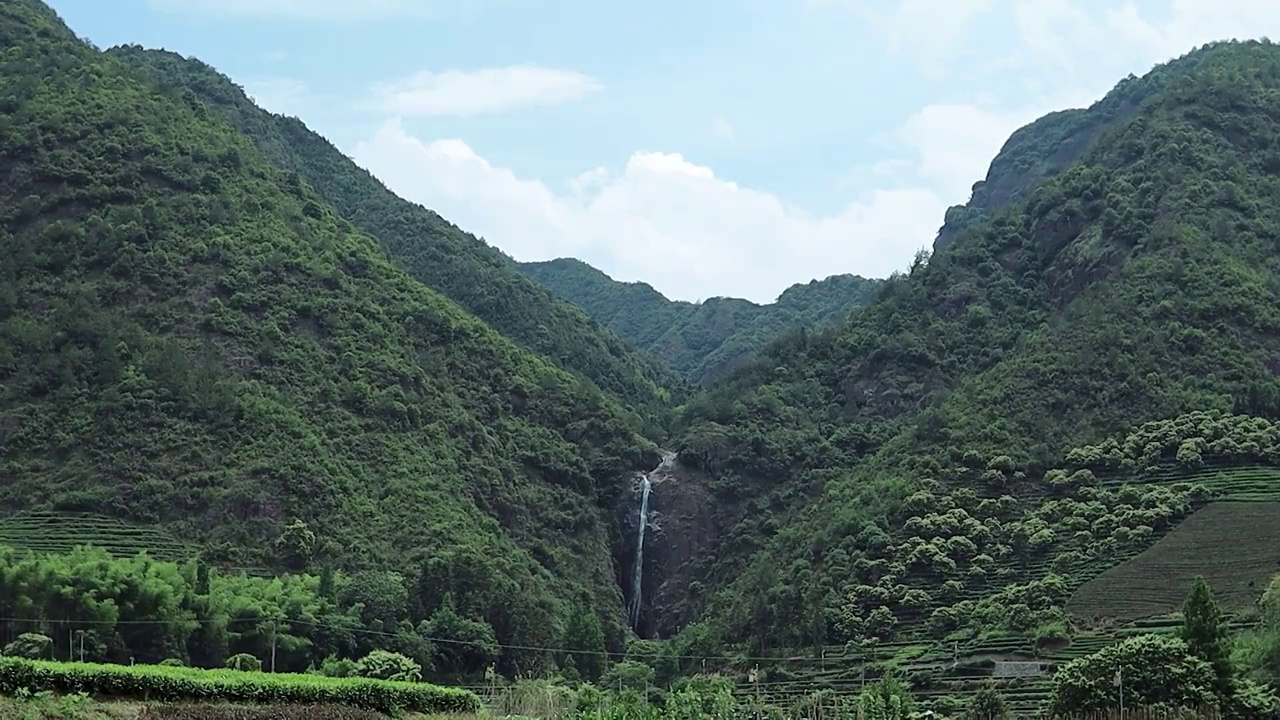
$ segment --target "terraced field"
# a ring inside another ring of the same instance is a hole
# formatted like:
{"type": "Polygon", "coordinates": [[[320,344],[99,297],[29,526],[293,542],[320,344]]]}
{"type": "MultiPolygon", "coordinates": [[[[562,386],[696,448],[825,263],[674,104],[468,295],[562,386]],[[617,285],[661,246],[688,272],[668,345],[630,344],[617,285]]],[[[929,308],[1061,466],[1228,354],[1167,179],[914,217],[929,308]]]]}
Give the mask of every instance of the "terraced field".
{"type": "Polygon", "coordinates": [[[1194,578],[1201,574],[1210,582],[1221,606],[1228,611],[1244,611],[1252,607],[1268,579],[1280,571],[1280,502],[1231,502],[1214,502],[1193,514],[1153,546],[1125,562],[1084,583],[1071,597],[1066,608],[1075,616],[1088,619],[1108,618],[1123,622],[1167,614],[1179,609],[1194,578]]]}
{"type": "MultiPolygon", "coordinates": [[[[830,702],[850,701],[863,685],[892,670],[909,678],[923,701],[939,710],[962,702],[992,679],[994,660],[1041,660],[1047,662],[1046,676],[994,680],[1017,717],[1039,717],[1048,698],[1055,666],[1099,650],[1130,634],[1175,631],[1180,622],[1176,615],[1196,574],[1207,576],[1227,613],[1249,610],[1265,580],[1280,570],[1280,467],[1234,467],[1226,465],[1189,470],[1169,468],[1145,473],[1098,474],[1100,484],[1112,488],[1123,485],[1203,485],[1213,499],[1169,530],[1155,530],[1147,542],[1117,550],[1111,556],[1072,566],[1065,579],[1077,589],[1066,609],[1082,620],[1103,611],[1117,621],[1102,631],[1077,633],[1067,645],[1037,652],[1029,638],[1015,636],[989,637],[953,646],[932,637],[922,621],[932,607],[899,616],[900,641],[878,645],[865,658],[855,648],[827,647],[824,658],[791,657],[773,664],[760,684],[753,687],[743,671],[739,692],[785,707],[824,689],[832,695],[830,702]]],[[[1044,577],[1054,560],[1050,555],[1018,565],[1014,574],[970,584],[960,598],[975,600],[1008,584],[1044,577]]],[[[1018,493],[1018,504],[1028,509],[1055,497],[1049,488],[1030,486],[1018,493]]]]}
{"type": "Polygon", "coordinates": [[[155,559],[179,561],[189,559],[196,554],[195,548],[153,528],[132,525],[111,518],[85,513],[29,512],[0,517],[0,546],[11,547],[21,552],[50,553],[66,553],[79,546],[91,545],[119,557],[131,557],[144,550],[155,559]]]}
{"type": "Polygon", "coordinates": [[[1224,466],[1203,468],[1196,470],[1170,470],[1147,474],[1118,473],[1113,475],[1099,474],[1101,485],[1193,483],[1203,485],[1212,492],[1217,500],[1241,502],[1280,502],[1280,468],[1267,466],[1234,467],[1224,466]]]}

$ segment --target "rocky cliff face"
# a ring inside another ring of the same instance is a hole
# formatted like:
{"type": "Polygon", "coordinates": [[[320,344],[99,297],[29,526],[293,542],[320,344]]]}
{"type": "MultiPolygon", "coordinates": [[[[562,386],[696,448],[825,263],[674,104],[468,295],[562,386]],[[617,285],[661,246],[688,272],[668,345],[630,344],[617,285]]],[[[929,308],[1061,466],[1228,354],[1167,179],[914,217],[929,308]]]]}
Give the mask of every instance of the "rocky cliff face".
{"type": "Polygon", "coordinates": [[[643,482],[647,478],[650,484],[646,515],[647,519],[640,572],[640,608],[634,629],[641,638],[670,637],[691,620],[702,605],[701,584],[696,580],[702,567],[711,561],[715,538],[719,535],[712,513],[712,499],[696,471],[683,466],[670,453],[659,466],[649,473],[635,476],[634,492],[624,495],[616,510],[615,564],[619,584],[629,605],[634,599],[633,585],[638,545],[643,482]]]}

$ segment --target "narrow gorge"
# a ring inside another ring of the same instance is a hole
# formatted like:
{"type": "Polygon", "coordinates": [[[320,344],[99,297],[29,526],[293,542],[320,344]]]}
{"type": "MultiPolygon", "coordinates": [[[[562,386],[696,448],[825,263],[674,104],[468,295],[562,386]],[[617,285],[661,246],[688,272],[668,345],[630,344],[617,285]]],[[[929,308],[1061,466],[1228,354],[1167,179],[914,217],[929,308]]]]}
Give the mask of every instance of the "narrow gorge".
{"type": "Polygon", "coordinates": [[[681,464],[676,453],[664,450],[661,462],[649,472],[635,475],[630,492],[624,493],[614,514],[617,528],[615,557],[619,586],[622,590],[629,625],[641,638],[665,638],[675,634],[692,617],[701,598],[697,590],[701,585],[699,579],[705,572],[704,565],[713,560],[717,529],[710,497],[699,474],[681,464]]]}

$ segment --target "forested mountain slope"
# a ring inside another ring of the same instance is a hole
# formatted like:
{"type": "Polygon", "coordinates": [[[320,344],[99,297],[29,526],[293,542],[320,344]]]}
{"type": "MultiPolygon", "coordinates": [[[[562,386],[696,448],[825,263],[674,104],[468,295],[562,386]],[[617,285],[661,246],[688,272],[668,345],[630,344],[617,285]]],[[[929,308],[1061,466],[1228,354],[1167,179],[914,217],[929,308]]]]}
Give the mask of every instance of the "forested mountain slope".
{"type": "Polygon", "coordinates": [[[1091,107],[1065,110],[1051,113],[1013,133],[991,164],[987,177],[975,183],[969,203],[949,208],[935,243],[935,250],[943,249],[957,238],[961,231],[1020,198],[1042,181],[1057,174],[1079,160],[1108,131],[1133,118],[1145,100],[1163,87],[1170,77],[1167,73],[1156,71],[1139,78],[1131,75],[1119,82],[1112,92],[1091,107]]]}
{"type": "Polygon", "coordinates": [[[569,257],[543,262],[518,263],[520,270],[561,297],[586,310],[588,314],[631,343],[666,363],[692,384],[705,385],[742,362],[770,342],[795,329],[824,327],[844,318],[854,308],[866,303],[881,282],[852,275],[836,275],[787,288],[773,304],[760,305],[740,298],[716,297],[697,303],[670,300],[646,283],[622,283],[584,262],[569,257]]]}
{"type": "Polygon", "coordinates": [[[108,50],[151,72],[161,86],[179,94],[190,91],[249,138],[269,161],[301,178],[346,219],[375,238],[414,277],[445,294],[504,335],[552,360],[565,370],[583,375],[645,418],[649,435],[658,437],[669,423],[669,411],[684,392],[676,375],[631,348],[599,323],[522,275],[508,256],[420,205],[402,199],[297,118],[273,114],[256,106],[240,87],[205,63],[163,50],[148,50],[135,45],[108,50]]]}
{"type": "Polygon", "coordinates": [[[267,567],[381,567],[411,576],[430,566],[438,593],[484,588],[481,614],[505,644],[555,647],[570,608],[586,603],[618,637],[621,609],[601,507],[612,507],[633,470],[653,467],[659,454],[638,432],[640,423],[612,398],[508,339],[397,267],[375,240],[338,215],[298,175],[282,172],[196,96],[161,93],[128,56],[102,54],[79,40],[38,0],[11,0],[0,5],[0,394],[0,504],[6,509],[77,510],[158,526],[206,546],[206,558],[267,567]],[[294,518],[305,521],[317,540],[285,530],[294,518]]]}
{"type": "MultiPolygon", "coordinates": [[[[1280,49],[1271,43],[1233,42],[1208,46],[1125,83],[1076,119],[1107,125],[1063,169],[1010,179],[1006,205],[978,213],[953,241],[886,284],[871,304],[831,332],[791,337],[766,349],[757,360],[723,379],[691,405],[685,419],[680,458],[708,473],[719,540],[704,562],[703,579],[731,588],[710,601],[714,616],[731,638],[753,637],[763,645],[856,639],[857,626],[837,627],[852,584],[898,588],[911,563],[929,556],[925,547],[908,556],[887,557],[886,537],[912,516],[956,508],[954,497],[936,509],[914,510],[909,499],[921,490],[945,494],[965,489],[979,500],[1038,487],[1045,469],[1062,466],[1067,450],[1122,433],[1140,423],[1203,410],[1233,410],[1274,417],[1280,409],[1280,202],[1280,49]]],[[[963,574],[990,558],[998,565],[1029,562],[1026,534],[998,540],[1011,555],[967,552],[959,541],[950,562],[963,574]]],[[[1003,156],[994,162],[988,184],[1006,182],[1001,169],[1018,165],[1003,156]]],[[[1022,160],[1058,156],[1051,142],[1022,160]]],[[[934,529],[920,539],[945,541],[952,531],[934,529]]],[[[1005,152],[1026,150],[1012,140],[1005,152]]]]}

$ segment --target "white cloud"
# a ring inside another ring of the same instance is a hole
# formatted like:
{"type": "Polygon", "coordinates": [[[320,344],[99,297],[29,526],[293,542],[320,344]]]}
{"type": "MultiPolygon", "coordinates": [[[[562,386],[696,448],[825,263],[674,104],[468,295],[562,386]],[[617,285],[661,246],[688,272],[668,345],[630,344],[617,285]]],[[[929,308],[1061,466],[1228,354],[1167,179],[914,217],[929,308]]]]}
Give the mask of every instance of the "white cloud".
{"type": "Polygon", "coordinates": [[[423,71],[399,81],[377,84],[374,89],[374,107],[386,113],[404,117],[467,116],[501,112],[523,106],[555,104],[572,101],[603,88],[601,84],[587,75],[574,71],[528,66],[510,66],[469,71],[449,70],[437,73],[423,71]]]}
{"type": "Polygon", "coordinates": [[[1209,41],[1280,33],[1280,4],[1270,0],[917,0],[898,0],[890,10],[877,12],[854,0],[810,0],[811,6],[847,5],[882,36],[887,51],[911,57],[923,77],[934,79],[970,76],[984,71],[998,74],[997,82],[1015,76],[1033,86],[1048,85],[1101,92],[1129,71],[1138,74],[1209,41]],[[1010,21],[1012,36],[1006,36],[997,26],[979,24],[989,19],[1010,21]]]}
{"type": "MultiPolygon", "coordinates": [[[[405,198],[424,204],[522,260],[576,256],[623,280],[643,279],[674,298],[693,299],[722,294],[769,302],[794,281],[850,271],[882,276],[905,266],[916,249],[931,243],[947,204],[938,193],[921,187],[876,190],[854,200],[835,214],[817,218],[769,193],[742,187],[675,153],[635,152],[620,173],[596,167],[571,180],[569,192],[556,193],[539,180],[519,177],[513,171],[491,164],[460,140],[423,141],[410,135],[398,120],[388,122],[353,151],[354,158],[405,198]]],[[[973,130],[953,127],[948,132],[973,130]]]]}
{"type": "MultiPolygon", "coordinates": [[[[889,49],[914,54],[923,71],[939,72],[957,65],[955,54],[989,46],[969,86],[991,90],[993,96],[962,103],[935,102],[909,115],[885,140],[885,152],[862,167],[862,188],[842,207],[820,217],[765,191],[740,186],[676,152],[634,152],[622,169],[590,168],[560,187],[489,162],[460,139],[417,139],[396,119],[385,124],[354,149],[353,157],[404,197],[428,206],[523,261],[574,255],[623,280],[646,280],[673,298],[690,299],[726,294],[767,302],[792,283],[843,271],[882,276],[906,266],[915,250],[931,243],[947,206],[967,200],[972,183],[984,177],[989,163],[1013,131],[1052,110],[1089,105],[1129,72],[1138,73],[1213,39],[1280,34],[1280,4],[1243,0],[1170,0],[1159,13],[1130,3],[1088,6],[1069,0],[978,0],[972,3],[904,0],[894,12],[873,18],[889,49]],[[973,20],[993,11],[1009,21],[1008,35],[978,38],[973,20]],[[995,62],[1016,73],[1013,83],[995,84],[979,75],[995,62]]],[[[471,114],[538,102],[537,84],[509,93],[505,82],[462,82],[463,75],[420,76],[421,82],[383,87],[384,108],[400,115],[471,114]]],[[[709,126],[713,137],[731,138],[733,127],[724,117],[709,126]]],[[[562,100],[578,97],[568,83],[549,83],[562,100]]],[[[815,4],[848,0],[810,0],[815,4]]]]}
{"type": "Polygon", "coordinates": [[[1024,71],[1055,79],[1060,84],[1090,85],[1105,90],[1126,73],[1143,74],[1153,66],[1182,55],[1205,43],[1219,40],[1255,38],[1280,32],[1280,4],[1269,0],[1172,0],[1140,2],[1110,2],[1104,7],[1087,6],[1077,0],[1014,0],[1013,15],[1019,59],[1024,71]]]}
{"type": "Polygon", "coordinates": [[[367,20],[409,15],[420,16],[429,16],[441,10],[437,4],[426,0],[150,0],[151,7],[160,11],[273,19],[338,20],[367,20]]]}

